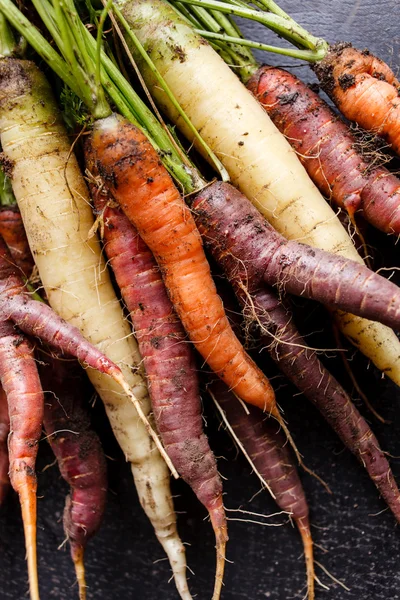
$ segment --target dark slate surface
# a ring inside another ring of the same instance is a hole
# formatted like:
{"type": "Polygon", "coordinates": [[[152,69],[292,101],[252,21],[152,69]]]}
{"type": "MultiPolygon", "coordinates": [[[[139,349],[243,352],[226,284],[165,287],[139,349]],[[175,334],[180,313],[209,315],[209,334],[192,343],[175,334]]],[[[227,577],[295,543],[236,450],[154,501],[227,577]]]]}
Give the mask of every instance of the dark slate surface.
{"type": "MultiPolygon", "coordinates": [[[[334,493],[330,497],[316,480],[307,475],[302,475],[311,510],[317,560],[348,587],[349,591],[334,583],[317,566],[317,574],[330,591],[317,586],[317,598],[341,600],[384,600],[400,598],[399,552],[400,531],[362,469],[302,397],[294,396],[291,387],[281,387],[279,397],[294,435],[309,467],[317,471],[330,485],[334,493]]],[[[100,405],[94,408],[95,420],[109,458],[110,493],[106,517],[100,533],[89,545],[86,561],[90,600],[138,599],[147,600],[177,598],[166,561],[138,504],[128,468],[111,436],[100,405]]],[[[296,531],[291,526],[267,527],[231,520],[224,600],[291,600],[303,598],[305,581],[301,544],[296,531]]],[[[400,66],[399,0],[374,1],[370,0],[335,0],[329,3],[318,0],[303,2],[286,0],[284,7],[312,31],[333,41],[349,39],[362,48],[367,46],[396,68],[400,66]]],[[[39,565],[42,600],[65,600],[78,597],[67,549],[56,550],[63,540],[61,517],[66,489],[54,466],[39,474],[39,565]]],[[[214,561],[213,537],[204,512],[182,482],[173,482],[180,532],[187,545],[188,563],[195,574],[190,576],[191,590],[201,600],[211,597],[214,561]]],[[[220,457],[219,468],[225,478],[226,504],[231,510],[239,507],[268,515],[276,510],[273,502],[265,492],[254,496],[260,487],[242,458],[237,456],[227,435],[218,431],[218,422],[206,401],[208,428],[215,453],[220,457]]],[[[22,531],[17,500],[12,494],[0,515],[0,599],[18,600],[26,597],[26,572],[22,531]]],[[[370,398],[391,425],[381,425],[363,408],[383,446],[395,457],[400,455],[400,394],[394,385],[380,377],[361,357],[354,360],[354,368],[370,398]]],[[[325,315],[317,308],[309,306],[302,319],[305,330],[326,330],[324,339],[318,333],[311,342],[326,347],[334,347],[325,315]]],[[[378,263],[383,258],[387,265],[398,265],[397,248],[382,236],[376,236],[373,241],[386,249],[378,254],[378,263]]],[[[53,461],[46,444],[42,442],[38,471],[53,461]]],[[[337,359],[333,357],[327,363],[348,384],[337,359]]],[[[391,460],[395,474],[400,482],[400,458],[391,460]]],[[[270,62],[287,65],[291,61],[274,56],[267,56],[270,62]]],[[[311,80],[312,75],[307,66],[296,71],[311,80]]],[[[230,512],[232,519],[247,519],[245,514],[230,512]]],[[[255,24],[246,24],[246,32],[255,32],[255,24]]],[[[272,43],[273,36],[262,31],[261,36],[272,43]]],[[[279,523],[279,517],[266,522],[279,523]]],[[[267,372],[274,373],[267,364],[267,372]]]]}

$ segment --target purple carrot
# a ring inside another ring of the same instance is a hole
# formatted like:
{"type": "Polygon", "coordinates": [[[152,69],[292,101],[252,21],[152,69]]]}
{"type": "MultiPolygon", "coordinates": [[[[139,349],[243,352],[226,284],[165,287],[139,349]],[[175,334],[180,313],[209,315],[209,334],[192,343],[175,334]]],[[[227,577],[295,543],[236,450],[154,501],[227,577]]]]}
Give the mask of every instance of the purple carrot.
{"type": "Polygon", "coordinates": [[[250,279],[255,286],[262,281],[289,293],[317,300],[332,308],[344,310],[365,318],[375,320],[400,330],[400,291],[397,286],[358,263],[330,253],[296,242],[287,240],[273,229],[251,203],[238,191],[229,184],[217,182],[206,188],[196,196],[192,206],[194,210],[197,225],[203,236],[206,247],[212,244],[220,248],[223,259],[229,254],[238,258],[236,267],[242,279],[250,279]]]}
{"type": "Polygon", "coordinates": [[[70,485],[70,494],[67,496],[63,520],[64,530],[70,545],[72,558],[75,566],[79,589],[80,600],[86,600],[86,587],[83,557],[88,540],[99,530],[104,514],[107,492],[107,473],[105,457],[97,434],[92,430],[88,411],[85,407],[85,383],[82,370],[76,362],[46,357],[46,365],[40,365],[40,376],[45,393],[44,426],[48,440],[55,455],[63,478],[70,485]]]}
{"type": "Polygon", "coordinates": [[[247,413],[232,392],[221,381],[215,381],[208,388],[213,397],[225,413],[226,419],[255,467],[269,487],[275,498],[277,505],[284,511],[290,514],[297,526],[301,535],[303,543],[306,563],[308,590],[308,600],[314,600],[314,573],[313,544],[309,519],[309,510],[305,494],[285,437],[279,433],[279,424],[268,418],[257,408],[250,406],[246,407],[247,413]]]}
{"type": "MultiPolygon", "coordinates": [[[[112,267],[124,301],[129,311],[145,369],[155,419],[164,447],[178,472],[189,485],[209,512],[217,543],[217,559],[216,586],[222,582],[227,528],[222,496],[222,482],[217,470],[216,461],[203,430],[202,410],[194,351],[168,296],[157,264],[151,252],[121,209],[115,207],[108,194],[92,180],[90,184],[96,212],[103,223],[102,231],[107,257],[112,267]]],[[[86,150],[86,159],[91,175],[97,175],[88,144],[86,150]]]]}
{"type": "MultiPolygon", "coordinates": [[[[246,244],[243,239],[240,246],[236,239],[226,236],[223,245],[212,230],[207,228],[208,222],[202,214],[200,230],[213,257],[223,268],[225,275],[233,285],[240,301],[244,307],[245,316],[248,322],[257,322],[261,327],[263,335],[263,344],[268,348],[270,355],[284,373],[308,399],[312,401],[346,446],[358,459],[365,468],[396,518],[400,523],[400,494],[387,459],[371,429],[360,414],[343,388],[322,364],[314,351],[309,348],[295,326],[290,309],[272,290],[261,281],[253,264],[243,258],[241,251],[246,244]]],[[[247,241],[250,248],[254,241],[250,236],[247,241]]],[[[216,222],[210,220],[214,229],[216,222]]],[[[200,209],[205,211],[205,202],[200,209]]]]}
{"type": "Polygon", "coordinates": [[[8,247],[11,255],[16,265],[20,268],[23,275],[28,278],[31,274],[34,266],[34,261],[29,246],[20,212],[16,204],[11,206],[4,206],[0,207],[0,233],[8,247]]]}

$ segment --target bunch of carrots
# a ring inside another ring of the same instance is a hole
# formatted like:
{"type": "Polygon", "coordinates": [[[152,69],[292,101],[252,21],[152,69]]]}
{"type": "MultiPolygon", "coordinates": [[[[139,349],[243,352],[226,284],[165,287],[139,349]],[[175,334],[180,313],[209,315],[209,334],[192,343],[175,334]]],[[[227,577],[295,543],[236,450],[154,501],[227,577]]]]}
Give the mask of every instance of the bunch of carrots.
{"type": "Polygon", "coordinates": [[[203,401],[205,397],[282,515],[295,523],[303,542],[308,599],[318,596],[310,513],[299,472],[306,471],[330,492],[329,485],[311,470],[275,397],[276,387],[264,371],[263,349],[291,384],[312,403],[365,470],[396,520],[400,523],[400,492],[385,450],[347,392],[300,327],[293,296],[322,304],[336,334],[336,343],[354,387],[361,392],[342,346],[350,342],[395,384],[400,385],[400,287],[376,272],[368,250],[368,222],[395,241],[400,231],[400,178],[378,158],[376,147],[361,149],[347,123],[307,86],[288,71],[257,64],[249,48],[260,48],[308,61],[345,117],[387,142],[378,157],[387,154],[387,164],[400,147],[400,83],[387,65],[366,51],[361,52],[344,43],[331,47],[305,30],[271,0],[172,0],[85,0],[33,0],[22,7],[10,0],[0,1],[0,505],[12,487],[20,498],[31,600],[40,600],[37,551],[37,490],[36,459],[43,430],[69,490],[63,514],[63,528],[74,565],[80,600],[92,597],[85,578],[84,554],[89,539],[98,531],[106,508],[107,468],[103,447],[91,424],[90,388],[83,367],[104,407],[114,435],[132,471],[138,498],[169,561],[179,598],[190,600],[185,548],[178,531],[169,477],[182,478],[208,512],[216,547],[213,600],[224,597],[224,566],[229,557],[228,496],[204,427],[203,401]],[[259,21],[296,47],[280,48],[244,39],[231,14],[259,21]],[[365,110],[368,93],[375,108],[365,110]]]}

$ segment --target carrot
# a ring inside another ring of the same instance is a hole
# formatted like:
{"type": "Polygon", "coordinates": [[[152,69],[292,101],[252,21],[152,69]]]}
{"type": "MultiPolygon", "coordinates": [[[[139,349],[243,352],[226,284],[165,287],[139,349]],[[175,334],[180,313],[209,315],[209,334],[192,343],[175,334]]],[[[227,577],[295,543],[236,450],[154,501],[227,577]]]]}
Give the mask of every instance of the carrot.
{"type": "Polygon", "coordinates": [[[400,101],[399,97],[400,83],[391,69],[383,61],[376,57],[367,50],[360,51],[354,48],[348,43],[342,43],[331,46],[323,61],[316,64],[313,69],[320,81],[322,88],[334,101],[345,117],[356,122],[365,129],[373,132],[386,139],[396,153],[400,154],[400,101]]]}
{"type": "Polygon", "coordinates": [[[311,178],[325,196],[338,206],[347,210],[352,220],[356,211],[361,211],[361,215],[373,225],[388,233],[400,234],[400,180],[384,167],[374,168],[357,149],[355,139],[348,128],[318,95],[293,75],[285,70],[263,65],[249,81],[247,86],[266,110],[276,126],[286,137],[296,151],[311,178]]]}
{"type": "Polygon", "coordinates": [[[2,506],[8,493],[10,487],[9,470],[9,457],[7,441],[9,436],[10,426],[7,401],[6,395],[1,385],[0,386],[0,507],[2,506]]]}
{"type": "Polygon", "coordinates": [[[247,321],[260,326],[263,338],[263,345],[267,347],[272,358],[287,377],[318,409],[346,446],[357,458],[365,468],[396,518],[400,523],[400,494],[388,462],[367,422],[362,417],[343,388],[323,365],[298,332],[289,309],[263,281],[262,271],[257,259],[265,251],[267,256],[270,252],[264,234],[266,228],[255,209],[235,190],[229,188],[227,184],[217,184],[217,193],[210,187],[199,195],[194,202],[193,209],[198,215],[197,222],[206,244],[213,257],[223,268],[225,274],[234,286],[237,295],[244,307],[244,313],[247,321]]]}
{"type": "Polygon", "coordinates": [[[4,206],[0,208],[0,235],[6,243],[13,259],[20,269],[24,276],[28,278],[32,271],[34,266],[34,262],[29,246],[21,216],[17,206],[4,206]]]}
{"type": "MultiPolygon", "coordinates": [[[[21,397],[17,396],[15,408],[13,397],[19,390],[8,383],[8,378],[12,377],[21,359],[25,356],[31,357],[33,350],[32,345],[24,342],[25,338],[13,326],[13,322],[22,332],[36,337],[63,352],[74,356],[92,368],[113,378],[133,400],[137,400],[130,391],[119,368],[96,348],[86,341],[78,329],[67,323],[42,302],[31,299],[25,291],[21,277],[2,238],[0,236],[0,315],[1,335],[4,339],[5,351],[4,364],[0,373],[0,380],[8,399],[10,419],[10,428],[13,433],[10,444],[10,477],[12,486],[20,495],[26,539],[31,595],[32,600],[37,600],[39,596],[37,576],[35,539],[36,533],[36,479],[34,468],[43,417],[43,396],[40,384],[35,383],[38,378],[37,371],[33,374],[29,370],[29,362],[26,369],[21,366],[17,372],[19,376],[17,382],[22,389],[21,397]],[[26,413],[26,403],[30,401],[31,395],[35,410],[26,413]],[[14,355],[10,346],[18,347],[21,343],[21,354],[14,355]],[[25,465],[25,454],[28,458],[25,465]],[[27,447],[33,449],[28,452],[27,447]]],[[[35,366],[33,355],[31,363],[35,366]]]]}
{"type": "Polygon", "coordinates": [[[214,371],[244,400],[270,412],[278,418],[273,391],[268,381],[246,353],[231,328],[216,290],[202,246],[201,240],[189,208],[184,203],[166,170],[160,164],[159,158],[144,135],[130,123],[117,115],[113,115],[95,123],[91,137],[96,166],[109,189],[154,255],[160,268],[174,307],[196,348],[214,371]]]}
{"type": "Polygon", "coordinates": [[[183,479],[188,483],[209,513],[216,537],[217,553],[216,590],[213,594],[219,594],[223,577],[227,528],[222,496],[222,482],[217,470],[216,461],[203,430],[202,409],[199,392],[199,384],[194,353],[170,301],[155,259],[128,219],[102,187],[96,171],[91,148],[88,142],[85,146],[86,163],[91,175],[91,189],[95,210],[101,220],[105,250],[132,321],[146,373],[155,421],[166,451],[183,479]]]}
{"type": "Polygon", "coordinates": [[[70,493],[67,497],[64,512],[63,523],[65,533],[70,545],[72,558],[75,566],[79,589],[80,600],[86,600],[86,588],[83,558],[88,540],[98,531],[104,514],[107,492],[107,475],[106,463],[99,438],[92,428],[88,411],[84,404],[85,383],[79,365],[46,356],[46,364],[40,366],[40,377],[45,391],[44,425],[47,438],[56,457],[62,477],[70,486],[70,493]]]}
{"type": "Polygon", "coordinates": [[[289,293],[317,300],[334,309],[346,310],[369,319],[373,319],[398,329],[400,328],[400,291],[398,287],[360,264],[293,241],[288,241],[277,233],[243,195],[229,184],[217,182],[199,193],[192,204],[197,216],[197,224],[204,237],[206,245],[214,244],[220,249],[222,262],[230,259],[231,254],[237,258],[237,268],[255,285],[265,282],[289,293]]]}
{"type": "MultiPolygon", "coordinates": [[[[33,255],[50,304],[61,316],[79,328],[86,338],[103,349],[108,356],[120,365],[125,377],[139,399],[144,413],[149,416],[150,404],[144,380],[137,368],[141,360],[129,327],[113,289],[102,256],[98,241],[93,237],[88,240],[94,222],[86,186],[74,155],[70,153],[71,145],[49,85],[44,76],[32,62],[12,59],[2,59],[0,63],[0,134],[4,155],[12,163],[11,182],[22,216],[33,255]]],[[[158,539],[169,557],[180,594],[186,600],[191,599],[186,580],[185,549],[178,535],[169,484],[169,472],[130,399],[126,394],[122,395],[119,387],[108,379],[89,370],[89,376],[103,401],[114,432],[126,458],[130,463],[140,501],[155,530],[158,539]]],[[[40,38],[40,48],[49,50],[45,40],[40,38]]]]}
{"type": "Polygon", "coordinates": [[[224,412],[227,421],[243,446],[252,464],[268,485],[279,508],[288,513],[295,522],[299,530],[303,542],[307,573],[308,599],[314,600],[314,575],[313,544],[309,519],[309,509],[306,497],[292,457],[285,439],[277,429],[278,425],[260,413],[257,408],[250,407],[247,413],[234,396],[222,382],[216,381],[208,386],[208,390],[224,412]]]}
{"type": "Polygon", "coordinates": [[[10,462],[9,471],[11,484],[14,490],[18,493],[20,502],[24,529],[29,578],[30,596],[32,600],[39,600],[39,594],[37,567],[36,544],[36,496],[37,484],[35,470],[35,463],[41,431],[43,416],[43,394],[35,362],[33,345],[16,329],[10,321],[0,320],[0,381],[7,398],[10,421],[10,433],[8,445],[10,462]]]}
{"type": "MultiPolygon", "coordinates": [[[[232,181],[282,235],[343,256],[355,261],[362,262],[349,237],[332,211],[310,180],[294,152],[260,106],[216,53],[173,8],[159,0],[119,0],[113,3],[119,7],[131,30],[137,36],[178,101],[196,128],[221,160],[231,176],[232,181]]],[[[346,314],[337,315],[341,331],[383,372],[400,385],[400,344],[394,332],[383,326],[346,314]]],[[[155,99],[168,116],[192,142],[193,136],[177,113],[166,94],[126,32],[125,38],[155,99]]],[[[236,53],[228,63],[241,66],[247,77],[258,69],[258,65],[247,56],[240,62],[236,53]]],[[[279,23],[289,36],[293,22],[281,17],[279,23]]],[[[223,10],[230,13],[236,8],[223,2],[212,2],[223,10]]],[[[267,19],[269,13],[257,12],[267,19]]],[[[213,0],[204,0],[205,5],[213,0]]],[[[279,21],[274,13],[274,22],[279,21]]]]}
{"type": "Polygon", "coordinates": [[[367,49],[360,51],[347,42],[341,42],[330,46],[326,40],[314,37],[278,6],[274,0],[259,0],[256,10],[250,10],[248,1],[222,2],[211,0],[182,0],[182,2],[173,2],[194,24],[199,31],[208,38],[215,41],[218,50],[227,62],[234,65],[242,77],[247,78],[254,62],[247,48],[251,47],[309,61],[318,77],[325,92],[330,96],[347,119],[357,122],[362,127],[386,139],[396,153],[400,153],[400,102],[399,98],[400,82],[388,65],[374,55],[367,49]],[[296,48],[279,48],[250,40],[244,40],[237,26],[219,12],[240,16],[259,22],[291,42],[296,48]],[[191,5],[200,6],[212,13],[212,19],[204,18],[199,9],[190,11],[191,5]],[[213,26],[213,21],[218,23],[220,27],[213,26]],[[234,60],[239,55],[239,61],[234,60]]]}

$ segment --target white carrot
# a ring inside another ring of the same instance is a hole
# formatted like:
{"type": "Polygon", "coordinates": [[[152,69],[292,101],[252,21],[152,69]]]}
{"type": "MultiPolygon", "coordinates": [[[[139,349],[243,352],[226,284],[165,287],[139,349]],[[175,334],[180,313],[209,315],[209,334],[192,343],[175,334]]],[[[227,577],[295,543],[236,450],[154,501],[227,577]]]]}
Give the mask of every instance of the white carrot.
{"type": "MultiPolygon", "coordinates": [[[[74,155],[70,151],[70,141],[65,131],[49,85],[37,67],[31,62],[4,58],[0,63],[0,130],[2,149],[8,163],[14,192],[22,215],[33,255],[50,304],[59,315],[79,328],[85,337],[119,365],[134,394],[141,402],[144,413],[149,416],[150,406],[147,389],[138,366],[141,360],[129,326],[113,290],[97,239],[89,236],[94,224],[87,189],[74,155]]],[[[89,370],[89,376],[105,405],[113,430],[126,458],[130,462],[140,501],[155,530],[157,536],[169,558],[180,595],[187,600],[191,598],[187,587],[185,551],[176,529],[176,521],[169,485],[169,472],[130,400],[109,378],[89,370]]]]}
{"type": "MultiPolygon", "coordinates": [[[[362,262],[344,228],[312,182],[292,149],[261,107],[217,54],[171,7],[160,0],[115,0],[115,4],[147,51],[161,75],[196,128],[227,169],[232,180],[266,217],[277,230],[285,236],[338,254],[362,262]]],[[[344,334],[382,371],[400,386],[400,344],[394,332],[385,326],[340,312],[336,317],[344,334]]],[[[189,138],[194,139],[149,68],[141,58],[131,38],[126,34],[126,39],[158,104],[189,138]]]]}

